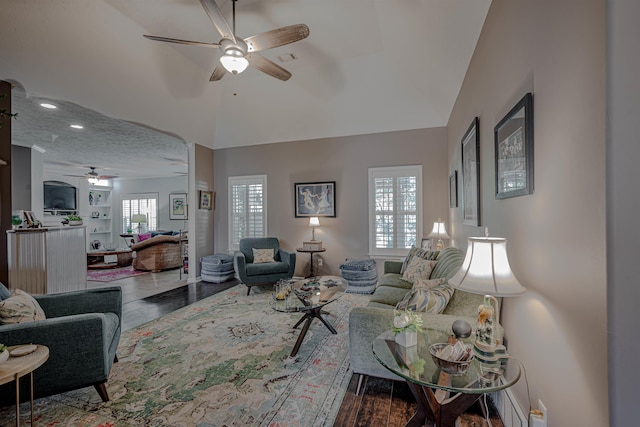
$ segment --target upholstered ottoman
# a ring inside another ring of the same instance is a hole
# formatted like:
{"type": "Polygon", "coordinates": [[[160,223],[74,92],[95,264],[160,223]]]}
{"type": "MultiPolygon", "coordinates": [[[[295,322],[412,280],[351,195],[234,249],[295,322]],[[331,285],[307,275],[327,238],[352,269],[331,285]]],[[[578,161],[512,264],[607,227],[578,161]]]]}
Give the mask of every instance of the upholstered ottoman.
{"type": "Polygon", "coordinates": [[[235,273],[233,261],[233,256],[225,254],[217,254],[213,255],[207,256],[201,258],[201,277],[202,281],[214,283],[221,283],[233,279],[235,273]]]}
{"type": "Polygon", "coordinates": [[[370,294],[375,291],[377,282],[377,272],[375,260],[370,259],[360,260],[353,260],[347,259],[340,267],[342,278],[348,282],[348,286],[346,292],[351,293],[366,294],[370,294]]]}

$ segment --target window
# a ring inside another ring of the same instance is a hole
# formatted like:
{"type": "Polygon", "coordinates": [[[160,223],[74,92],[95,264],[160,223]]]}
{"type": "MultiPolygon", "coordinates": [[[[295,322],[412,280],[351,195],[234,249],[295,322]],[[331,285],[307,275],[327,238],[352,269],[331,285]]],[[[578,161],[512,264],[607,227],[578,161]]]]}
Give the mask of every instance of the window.
{"type": "Polygon", "coordinates": [[[418,242],[418,236],[422,236],[422,165],[411,166],[374,168],[369,168],[369,250],[371,255],[398,256],[406,255],[407,249],[418,242]]]}
{"type": "Polygon", "coordinates": [[[158,224],[158,193],[147,193],[143,194],[134,194],[124,195],[122,201],[122,232],[126,232],[129,230],[139,233],[148,231],[157,230],[158,224]],[[143,214],[146,218],[146,223],[131,222],[133,215],[143,214]]]}
{"type": "Polygon", "coordinates": [[[258,175],[256,176],[234,177],[229,177],[229,240],[230,250],[238,250],[240,239],[247,237],[266,237],[267,233],[266,185],[267,181],[266,175],[258,175]]]}

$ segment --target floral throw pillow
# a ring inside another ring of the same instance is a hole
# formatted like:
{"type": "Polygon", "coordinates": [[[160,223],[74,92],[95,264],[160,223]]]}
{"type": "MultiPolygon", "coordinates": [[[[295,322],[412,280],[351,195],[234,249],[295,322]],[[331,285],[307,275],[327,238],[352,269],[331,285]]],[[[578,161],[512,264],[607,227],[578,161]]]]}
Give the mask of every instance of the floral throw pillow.
{"type": "Polygon", "coordinates": [[[444,284],[447,280],[444,278],[432,279],[428,279],[418,278],[413,284],[412,289],[424,289],[429,290],[444,284]]]}
{"type": "Polygon", "coordinates": [[[418,312],[423,312],[437,314],[442,313],[446,307],[454,293],[454,289],[448,285],[441,285],[437,287],[429,290],[422,288],[414,289],[408,292],[403,299],[396,306],[396,310],[410,310],[418,312]]]}
{"type": "Polygon", "coordinates": [[[432,271],[437,262],[432,260],[427,260],[417,257],[413,257],[409,262],[403,274],[402,279],[413,284],[420,279],[424,279],[425,280],[429,279],[432,271]]]}
{"type": "Polygon", "coordinates": [[[0,324],[11,324],[24,323],[39,320],[45,320],[46,318],[45,313],[36,300],[31,295],[21,290],[17,289],[12,292],[10,297],[0,302],[0,324]]]}
{"type": "Polygon", "coordinates": [[[439,251],[432,251],[420,248],[413,245],[403,262],[400,273],[404,274],[409,263],[414,257],[417,257],[428,260],[436,260],[439,254],[439,251]]]}
{"type": "Polygon", "coordinates": [[[258,249],[252,248],[254,263],[268,263],[275,262],[274,255],[274,249],[258,249]]]}

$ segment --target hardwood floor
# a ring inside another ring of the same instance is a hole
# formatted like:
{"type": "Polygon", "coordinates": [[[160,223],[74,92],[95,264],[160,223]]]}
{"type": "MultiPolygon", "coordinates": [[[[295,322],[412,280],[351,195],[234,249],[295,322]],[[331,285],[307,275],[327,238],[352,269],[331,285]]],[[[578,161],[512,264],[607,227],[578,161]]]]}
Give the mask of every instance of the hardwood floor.
{"type": "MultiPolygon", "coordinates": [[[[180,280],[178,269],[155,273],[151,273],[110,282],[87,282],[88,289],[112,286],[121,286],[123,293],[123,330],[128,330],[234,286],[239,282],[234,280],[220,284],[201,282],[194,284],[187,284],[186,279],[180,280]]],[[[371,377],[366,379],[359,396],[354,395],[359,377],[355,374],[350,382],[334,425],[341,427],[377,426],[384,427],[403,427],[416,410],[416,403],[409,389],[405,383],[371,377]]],[[[477,403],[459,418],[456,427],[490,427],[482,415],[481,406],[477,403]]],[[[491,422],[493,427],[504,427],[494,408],[490,406],[491,422]]]]}

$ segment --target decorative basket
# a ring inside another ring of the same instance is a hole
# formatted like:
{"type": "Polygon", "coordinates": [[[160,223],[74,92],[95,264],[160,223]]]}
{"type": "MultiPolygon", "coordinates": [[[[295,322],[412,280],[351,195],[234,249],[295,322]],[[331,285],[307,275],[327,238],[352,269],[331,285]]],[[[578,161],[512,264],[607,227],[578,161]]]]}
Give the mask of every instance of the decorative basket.
{"type": "Polygon", "coordinates": [[[453,375],[461,375],[466,373],[474,357],[472,352],[471,356],[468,360],[458,361],[450,361],[440,358],[436,356],[440,350],[450,344],[446,343],[439,343],[433,344],[429,347],[429,352],[435,364],[444,372],[453,375]]]}

